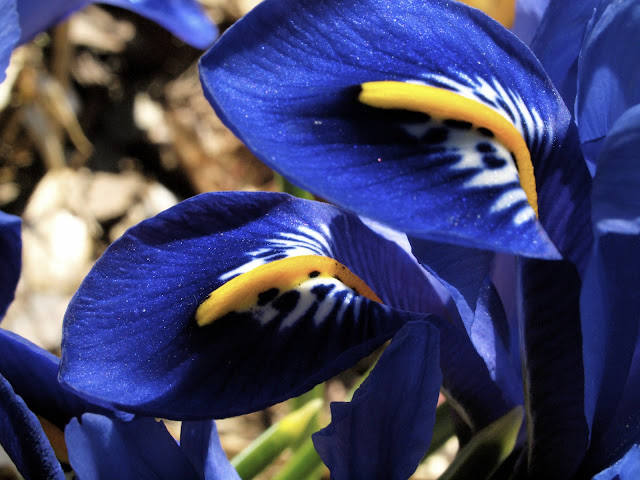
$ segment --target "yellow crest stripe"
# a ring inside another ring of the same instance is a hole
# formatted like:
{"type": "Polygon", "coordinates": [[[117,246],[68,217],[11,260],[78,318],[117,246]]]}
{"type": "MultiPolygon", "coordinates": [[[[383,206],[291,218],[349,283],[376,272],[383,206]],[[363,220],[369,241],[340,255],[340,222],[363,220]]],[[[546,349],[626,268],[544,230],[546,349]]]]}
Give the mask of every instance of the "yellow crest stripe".
{"type": "Polygon", "coordinates": [[[360,84],[362,89],[359,95],[359,101],[367,105],[383,109],[400,109],[424,113],[436,118],[456,120],[470,122],[474,128],[482,128],[490,130],[497,141],[501,143],[514,155],[522,188],[526,194],[529,203],[538,215],[537,192],[534,171],[529,150],[522,136],[515,126],[501,114],[484,104],[451,91],[436,87],[425,85],[393,81],[379,81],[360,84]]]}
{"type": "Polygon", "coordinates": [[[328,277],[335,278],[359,294],[379,303],[383,303],[366,283],[342,264],[329,257],[313,255],[304,255],[281,259],[259,266],[254,269],[235,277],[212,292],[196,311],[195,317],[199,326],[207,325],[233,311],[246,311],[252,306],[259,303],[261,295],[276,291],[280,293],[296,288],[306,281],[316,278],[328,277]]]}

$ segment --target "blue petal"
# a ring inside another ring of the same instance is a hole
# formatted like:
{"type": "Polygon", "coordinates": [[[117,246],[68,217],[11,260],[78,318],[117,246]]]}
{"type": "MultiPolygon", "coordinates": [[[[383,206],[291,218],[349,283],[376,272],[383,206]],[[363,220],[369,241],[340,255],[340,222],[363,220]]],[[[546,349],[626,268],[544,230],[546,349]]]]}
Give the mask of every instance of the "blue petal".
{"type": "MultiPolygon", "coordinates": [[[[491,252],[411,238],[413,252],[429,271],[446,286],[458,309],[463,325],[478,353],[486,364],[491,378],[502,391],[508,404],[515,406],[521,402],[521,382],[516,371],[520,370],[519,360],[514,364],[514,357],[511,353],[511,331],[499,296],[489,277],[495,255],[491,252]]],[[[447,341],[445,336],[442,343],[447,341]]]]}
{"type": "Polygon", "coordinates": [[[410,322],[400,330],[383,354],[372,372],[355,393],[351,403],[336,402],[331,404],[332,422],[328,427],[313,435],[314,446],[330,470],[333,480],[351,480],[381,478],[399,480],[405,480],[414,472],[429,446],[435,421],[435,413],[442,376],[439,367],[438,330],[426,322],[410,322]]]}
{"type": "Polygon", "coordinates": [[[126,419],[126,414],[113,412],[107,408],[88,402],[62,387],[57,380],[59,361],[57,357],[14,333],[0,329],[0,372],[11,384],[14,390],[21,396],[32,411],[62,429],[73,416],[78,416],[86,411],[115,415],[123,415],[126,419]]]}
{"type": "Polygon", "coordinates": [[[586,277],[581,298],[585,351],[585,371],[587,382],[587,417],[594,422],[593,433],[596,437],[611,428],[611,420],[614,413],[625,419],[624,433],[618,432],[617,438],[628,437],[633,438],[638,426],[630,426],[626,419],[628,412],[620,412],[619,401],[626,401],[622,393],[626,383],[636,381],[629,372],[639,336],[640,302],[637,291],[640,280],[640,187],[637,153],[640,146],[640,105],[636,105],[623,114],[612,128],[604,144],[599,160],[599,166],[594,180],[593,199],[593,212],[596,241],[590,268],[586,277]]]}
{"type": "Polygon", "coordinates": [[[199,477],[205,480],[239,480],[240,478],[235,470],[228,460],[221,446],[215,423],[212,419],[207,421],[186,421],[182,423],[180,439],[180,445],[192,464],[198,471],[199,477]]]}
{"type": "Polygon", "coordinates": [[[533,39],[542,18],[550,2],[549,0],[517,0],[514,24],[511,29],[525,44],[530,44],[533,39]]]}
{"type": "Polygon", "coordinates": [[[48,439],[44,432],[40,423],[37,418],[28,408],[20,396],[16,395],[10,384],[4,377],[0,374],[0,443],[14,463],[22,476],[28,480],[64,480],[65,476],[48,439]]]}
{"type": "Polygon", "coordinates": [[[0,84],[4,81],[12,52],[16,45],[20,37],[20,30],[16,8],[16,0],[0,0],[0,84]]]}
{"type": "MultiPolygon", "coordinates": [[[[205,48],[212,44],[217,36],[217,30],[195,0],[101,0],[101,3],[107,3],[133,11],[156,22],[186,42],[197,48],[205,48]]],[[[30,40],[39,33],[53,26],[75,12],[94,2],[90,0],[58,0],[54,1],[38,0],[21,0],[17,2],[21,31],[20,43],[24,43],[30,40]]]]}
{"type": "Polygon", "coordinates": [[[256,410],[301,393],[350,366],[392,336],[409,319],[421,318],[429,311],[431,295],[424,273],[401,248],[371,231],[355,216],[329,205],[297,199],[284,194],[263,193],[209,193],[191,199],[131,229],[104,254],[82,284],[71,303],[65,317],[61,379],[82,394],[100,398],[131,411],[169,418],[191,419],[229,416],[256,410]],[[255,308],[231,313],[201,328],[195,321],[195,312],[213,291],[238,275],[275,260],[303,255],[323,255],[336,259],[373,289],[386,305],[365,298],[336,280],[318,290],[275,292],[278,297],[256,302],[255,308]],[[424,291],[424,296],[406,293],[410,290],[424,291]],[[136,385],[123,391],[122,385],[136,385]]]}
{"type": "Polygon", "coordinates": [[[555,262],[520,258],[521,283],[520,288],[523,369],[528,438],[528,469],[531,478],[572,478],[583,458],[589,441],[589,432],[584,409],[584,396],[585,392],[582,357],[582,335],[580,325],[579,295],[581,283],[574,265],[567,261],[555,262]]]}
{"type": "MultiPolygon", "coordinates": [[[[557,259],[557,253],[524,201],[515,169],[496,176],[472,160],[478,153],[459,144],[434,145],[416,140],[415,132],[428,123],[365,107],[355,99],[362,82],[387,80],[428,84],[472,98],[518,124],[531,152],[539,193],[553,197],[562,188],[570,192],[562,210],[570,217],[581,208],[589,190],[580,177],[588,174],[580,158],[560,152],[569,142],[570,116],[537,60],[514,36],[479,12],[456,2],[405,1],[398,4],[380,0],[354,2],[267,0],[230,29],[201,60],[201,75],[206,95],[222,119],[261,159],[302,186],[334,202],[414,236],[466,246],[557,259]]],[[[544,227],[562,231],[576,222],[553,218],[546,203],[539,208],[544,227]]],[[[568,253],[560,234],[552,240],[563,254],[568,253]]]]}
{"type": "Polygon", "coordinates": [[[633,445],[620,460],[610,467],[593,477],[593,480],[634,480],[640,477],[640,446],[636,445],[633,445]]]}
{"type": "Polygon", "coordinates": [[[19,279],[22,261],[21,221],[19,217],[6,214],[0,211],[0,316],[0,321],[3,318],[9,305],[13,301],[16,287],[19,279]]]}
{"type": "Polygon", "coordinates": [[[576,116],[582,144],[591,146],[584,151],[592,157],[587,159],[592,162],[596,162],[602,140],[621,114],[632,106],[640,102],[640,71],[637,67],[637,60],[640,56],[640,42],[638,42],[638,28],[640,24],[640,4],[635,0],[610,1],[601,1],[587,31],[580,57],[578,73],[578,89],[576,101],[576,116]]]}
{"type": "Polygon", "coordinates": [[[100,0],[100,2],[117,6],[132,11],[157,23],[185,42],[199,49],[204,49],[210,46],[216,39],[218,35],[217,27],[211,21],[197,0],[100,0]]]}
{"type": "Polygon", "coordinates": [[[68,447],[70,463],[79,478],[84,480],[113,479],[131,480],[180,479],[199,479],[197,473],[182,450],[168,432],[163,423],[152,418],[138,418],[128,422],[110,419],[100,415],[88,413],[79,418],[73,418],[64,431],[68,447]]]}
{"type": "Polygon", "coordinates": [[[551,0],[531,44],[531,48],[545,68],[554,84],[562,96],[566,105],[572,110],[575,102],[577,83],[578,59],[587,27],[599,0],[583,0],[576,2],[569,2],[565,0],[551,0]]]}

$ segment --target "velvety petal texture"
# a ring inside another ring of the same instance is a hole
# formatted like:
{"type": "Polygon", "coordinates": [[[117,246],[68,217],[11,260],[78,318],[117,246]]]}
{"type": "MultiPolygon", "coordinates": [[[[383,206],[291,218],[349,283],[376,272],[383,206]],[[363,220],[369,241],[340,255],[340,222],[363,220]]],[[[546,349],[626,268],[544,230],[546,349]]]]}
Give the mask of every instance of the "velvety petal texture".
{"type": "Polygon", "coordinates": [[[80,479],[87,480],[108,480],[116,478],[125,480],[186,479],[197,479],[201,478],[181,448],[171,436],[162,422],[151,418],[138,418],[128,422],[115,420],[99,415],[89,413],[73,419],[65,429],[65,436],[69,451],[70,464],[80,479]]]}
{"type": "MultiPolygon", "coordinates": [[[[133,11],[156,22],[184,41],[197,48],[205,48],[212,44],[217,36],[217,29],[208,18],[196,0],[106,0],[99,2],[117,6],[133,11]]],[[[58,0],[54,1],[40,0],[16,0],[21,31],[20,44],[31,40],[34,36],[68,17],[68,16],[93,2],[89,0],[58,0]]]]}
{"type": "Polygon", "coordinates": [[[12,51],[17,44],[20,37],[20,31],[16,8],[16,0],[0,0],[0,83],[3,82],[6,76],[6,68],[8,67],[12,51]]]}
{"type": "Polygon", "coordinates": [[[408,320],[421,318],[433,308],[443,309],[421,270],[400,246],[373,233],[358,217],[326,204],[297,199],[280,193],[237,193],[202,194],[134,227],[108,249],[83,282],[66,312],[60,379],[81,394],[99,398],[138,413],[184,419],[231,416],[256,410],[299,394],[348,367],[390,338],[408,320]],[[308,260],[321,258],[338,262],[351,272],[329,274],[313,267],[305,271],[298,286],[276,288],[269,282],[251,286],[261,267],[274,268],[278,261],[296,262],[301,272],[308,260]],[[215,309],[218,303],[229,307],[216,317],[198,325],[195,314],[206,300],[215,309]],[[239,297],[236,303],[215,300],[219,286],[239,297]],[[361,295],[368,285],[384,304],[361,295]],[[360,278],[364,285],[347,287],[353,273],[360,278]],[[406,295],[407,289],[423,293],[406,295]]]}
{"type": "Polygon", "coordinates": [[[31,412],[21,397],[16,394],[8,381],[0,374],[0,443],[14,463],[22,476],[27,480],[64,480],[65,476],[60,465],[36,415],[31,412]]]}
{"type": "Polygon", "coordinates": [[[570,116],[538,61],[513,35],[479,11],[457,2],[413,0],[390,3],[384,0],[299,2],[291,0],[267,0],[234,25],[201,60],[201,77],[206,95],[222,119],[260,158],[295,182],[331,201],[417,237],[480,248],[557,259],[556,246],[565,256],[571,249],[564,237],[576,230],[588,238],[588,209],[581,211],[587,195],[588,175],[579,155],[566,155],[576,141],[571,141],[570,116]],[[509,123],[530,153],[538,192],[540,221],[552,233],[552,244],[536,219],[512,158],[490,130],[478,128],[464,118],[447,118],[449,112],[390,105],[378,108],[365,101],[363,83],[382,81],[431,87],[436,97],[472,100],[475,108],[495,114],[509,123]],[[561,195],[567,198],[560,216],[549,199],[561,195]]]}
{"type": "Polygon", "coordinates": [[[637,67],[637,60],[640,56],[640,42],[638,42],[638,25],[640,25],[640,4],[633,0],[615,1],[609,0],[600,2],[587,30],[580,56],[578,75],[578,88],[576,102],[576,118],[579,128],[581,141],[587,160],[597,164],[599,151],[608,132],[620,115],[635,104],[640,103],[640,71],[637,67]]]}
{"type": "Polygon", "coordinates": [[[439,367],[438,329],[426,322],[410,322],[400,330],[384,353],[371,373],[355,393],[351,402],[336,402],[331,404],[332,423],[327,427],[313,436],[314,446],[331,472],[331,478],[335,480],[352,480],[380,478],[399,480],[405,480],[414,472],[429,447],[435,421],[435,413],[442,376],[439,367]]]}
{"type": "Polygon", "coordinates": [[[13,216],[0,211],[0,320],[3,318],[9,305],[13,301],[16,287],[19,279],[22,263],[21,221],[19,217],[13,216]]]}

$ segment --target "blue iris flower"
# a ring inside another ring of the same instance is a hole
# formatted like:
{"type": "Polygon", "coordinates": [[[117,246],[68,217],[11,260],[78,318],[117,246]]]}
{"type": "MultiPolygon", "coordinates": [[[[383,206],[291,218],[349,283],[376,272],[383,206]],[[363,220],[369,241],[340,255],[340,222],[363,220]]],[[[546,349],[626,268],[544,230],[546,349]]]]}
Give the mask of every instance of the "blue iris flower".
{"type": "MultiPolygon", "coordinates": [[[[54,2],[39,0],[0,0],[0,82],[4,79],[5,72],[11,53],[16,46],[30,40],[39,33],[49,28],[93,2],[89,0],[59,0],[54,2]]],[[[208,18],[196,0],[106,0],[99,2],[127,9],[153,20],[192,46],[203,49],[211,45],[218,35],[217,28],[208,18]]]]}
{"type": "Polygon", "coordinates": [[[426,449],[439,380],[472,433],[523,403],[528,427],[512,459],[516,475],[544,478],[631,477],[637,467],[640,424],[637,420],[638,372],[638,177],[638,82],[632,81],[638,8],[634,1],[601,1],[578,7],[552,0],[529,49],[509,32],[478,11],[452,1],[320,1],[267,0],[225,34],[202,59],[201,72],[205,93],[222,119],[260,158],[300,185],[347,209],[266,193],[223,193],[198,196],[133,228],[106,251],[76,294],[65,317],[61,380],[77,394],[140,414],[185,419],[231,416],[255,410],[301,393],[394,338],[352,403],[334,405],[332,426],[315,437],[315,445],[336,478],[407,478],[426,449]],[[390,240],[350,211],[376,220],[407,234],[390,240]]]}
{"type": "Polygon", "coordinates": [[[523,464],[533,476],[592,475],[620,458],[639,439],[635,416],[637,319],[637,195],[637,106],[639,100],[636,33],[639,23],[637,2],[551,2],[529,50],[487,17],[456,2],[404,2],[399,6],[373,1],[350,5],[345,2],[323,2],[303,7],[292,2],[271,2],[234,27],[200,62],[204,91],[221,117],[260,158],[299,184],[333,202],[407,232],[415,254],[431,272],[448,286],[469,336],[508,402],[518,401],[518,389],[527,408],[528,438],[523,464]],[[528,147],[535,184],[535,200],[525,184],[529,165],[521,161],[514,145],[506,155],[496,143],[515,145],[510,133],[499,134],[499,123],[478,118],[490,110],[509,120],[528,147]],[[524,390],[513,383],[522,358],[524,390]],[[461,115],[455,107],[458,102],[467,108],[461,115]],[[506,168],[517,170],[515,181],[506,168]]]}

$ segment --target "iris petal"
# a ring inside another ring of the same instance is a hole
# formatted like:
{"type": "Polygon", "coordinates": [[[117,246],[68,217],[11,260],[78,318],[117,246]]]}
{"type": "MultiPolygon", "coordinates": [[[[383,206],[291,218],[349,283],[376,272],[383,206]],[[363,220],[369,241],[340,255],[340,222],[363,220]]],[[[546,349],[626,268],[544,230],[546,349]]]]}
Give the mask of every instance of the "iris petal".
{"type": "MultiPolygon", "coordinates": [[[[594,421],[594,435],[600,435],[605,430],[611,428],[611,419],[623,397],[622,393],[625,383],[634,380],[628,375],[639,335],[638,325],[640,321],[640,299],[637,294],[637,287],[640,282],[640,189],[637,153],[640,146],[640,105],[636,105],[623,114],[611,129],[602,149],[594,182],[593,199],[594,208],[593,212],[596,241],[581,298],[581,306],[585,345],[585,370],[587,381],[587,416],[594,421]]],[[[625,428],[629,433],[636,430],[638,426],[625,428]]]]}
{"type": "Polygon", "coordinates": [[[65,430],[65,436],[69,450],[70,463],[79,478],[96,480],[117,478],[126,480],[153,479],[199,479],[197,473],[182,450],[168,432],[163,423],[152,418],[138,418],[128,422],[110,419],[100,415],[88,413],[79,418],[73,418],[65,430]]]}
{"type": "Polygon", "coordinates": [[[531,44],[531,48],[546,70],[571,112],[575,104],[578,64],[578,60],[584,36],[589,22],[598,3],[598,0],[585,0],[578,2],[567,2],[563,0],[551,0],[531,44]]]}
{"type": "MultiPolygon", "coordinates": [[[[455,148],[433,141],[428,118],[411,112],[373,108],[358,102],[359,86],[365,82],[392,81],[426,84],[469,98],[503,115],[519,130],[531,153],[539,194],[560,188],[570,189],[569,201],[563,205],[570,218],[585,199],[587,189],[572,179],[581,159],[561,158],[552,152],[551,144],[565,145],[570,117],[542,69],[530,52],[507,32],[479,12],[455,2],[406,1],[398,5],[379,0],[305,3],[267,0],[227,32],[201,60],[201,75],[206,95],[220,116],[260,158],[302,186],[338,204],[419,237],[469,246],[557,259],[557,253],[523,198],[515,167],[510,159],[494,171],[484,164],[476,142],[453,127],[444,132],[462,138],[455,148]],[[561,185],[552,177],[551,166],[565,181],[561,185]]],[[[554,219],[547,204],[539,213],[545,227],[559,221],[563,226],[554,229],[561,235],[567,218],[554,219]]],[[[563,254],[567,252],[562,238],[552,238],[563,254]]]]}
{"type": "Polygon", "coordinates": [[[0,84],[4,81],[6,74],[6,68],[8,67],[12,51],[15,47],[20,37],[20,31],[16,7],[16,0],[0,0],[0,84]]]}
{"type": "Polygon", "coordinates": [[[593,480],[634,480],[640,476],[640,446],[636,445],[633,445],[620,460],[610,467],[593,477],[593,480]]]}
{"type": "Polygon", "coordinates": [[[20,396],[16,395],[10,384],[4,377],[0,374],[0,443],[9,456],[13,461],[21,475],[28,480],[37,480],[41,479],[54,480],[63,480],[65,476],[48,439],[44,432],[40,423],[37,418],[28,408],[20,396]]]}
{"type": "Polygon", "coordinates": [[[22,253],[22,245],[20,233],[21,229],[21,222],[20,218],[15,216],[6,214],[0,211],[0,316],[0,320],[3,318],[9,305],[13,300],[21,269],[22,261],[21,257],[22,253]]]}
{"type": "Polygon", "coordinates": [[[131,418],[122,412],[114,412],[107,408],[86,401],[63,388],[57,380],[59,361],[57,357],[14,333],[0,329],[0,373],[11,383],[12,387],[24,400],[30,409],[36,414],[62,429],[72,417],[88,411],[102,414],[121,415],[125,418],[131,418]]]}
{"type": "MultiPolygon", "coordinates": [[[[133,11],[156,22],[186,42],[197,48],[205,48],[214,42],[218,31],[195,0],[105,0],[100,2],[113,5],[133,11]]],[[[68,16],[93,2],[89,0],[58,0],[54,2],[43,0],[22,0],[17,3],[21,32],[20,43],[24,43],[30,40],[36,35],[68,17],[68,16]]]]}
{"type": "MultiPolygon", "coordinates": [[[[271,193],[222,193],[197,196],[135,227],[110,247],[86,278],[70,305],[65,318],[61,379],[82,394],[103,399],[135,412],[180,419],[223,417],[256,410],[298,394],[350,366],[392,336],[406,321],[423,316],[431,310],[429,303],[436,299],[423,272],[401,248],[371,231],[356,216],[324,204],[271,193]],[[271,261],[302,255],[321,255],[334,258],[359,277],[381,298],[385,305],[369,300],[332,277],[306,288],[268,295],[269,289],[248,294],[263,294],[251,309],[234,311],[208,325],[199,328],[194,314],[210,293],[228,281],[271,261]]],[[[432,309],[442,310],[439,302],[432,309]]]]}
{"type": "Polygon", "coordinates": [[[576,118],[579,126],[581,143],[591,146],[584,152],[592,157],[587,160],[595,163],[604,138],[619,116],[632,106],[640,102],[640,72],[635,61],[640,55],[640,44],[637,40],[638,25],[640,24],[640,4],[633,0],[624,1],[606,1],[600,2],[587,31],[580,57],[578,73],[578,88],[576,102],[576,118]]]}
{"type": "Polygon", "coordinates": [[[212,419],[207,421],[186,421],[182,423],[180,439],[180,446],[198,472],[201,479],[206,480],[240,480],[237,472],[229,462],[224,451],[221,446],[215,423],[212,419]]]}
{"type": "Polygon", "coordinates": [[[442,377],[439,367],[438,330],[427,322],[409,322],[394,338],[369,376],[355,393],[351,403],[336,402],[331,404],[332,422],[328,427],[313,435],[314,446],[331,472],[331,478],[336,480],[384,478],[398,480],[405,480],[414,472],[429,446],[435,421],[435,411],[442,377]]]}
{"type": "Polygon", "coordinates": [[[585,384],[582,359],[582,335],[580,321],[579,298],[581,283],[575,266],[568,261],[554,262],[532,259],[520,259],[521,339],[528,440],[528,461],[529,475],[533,478],[571,478],[579,466],[585,454],[589,439],[589,432],[584,408],[585,384]]]}
{"type": "Polygon", "coordinates": [[[536,33],[538,27],[550,2],[549,0],[516,0],[516,6],[515,19],[512,31],[525,43],[530,45],[536,33]]]}

